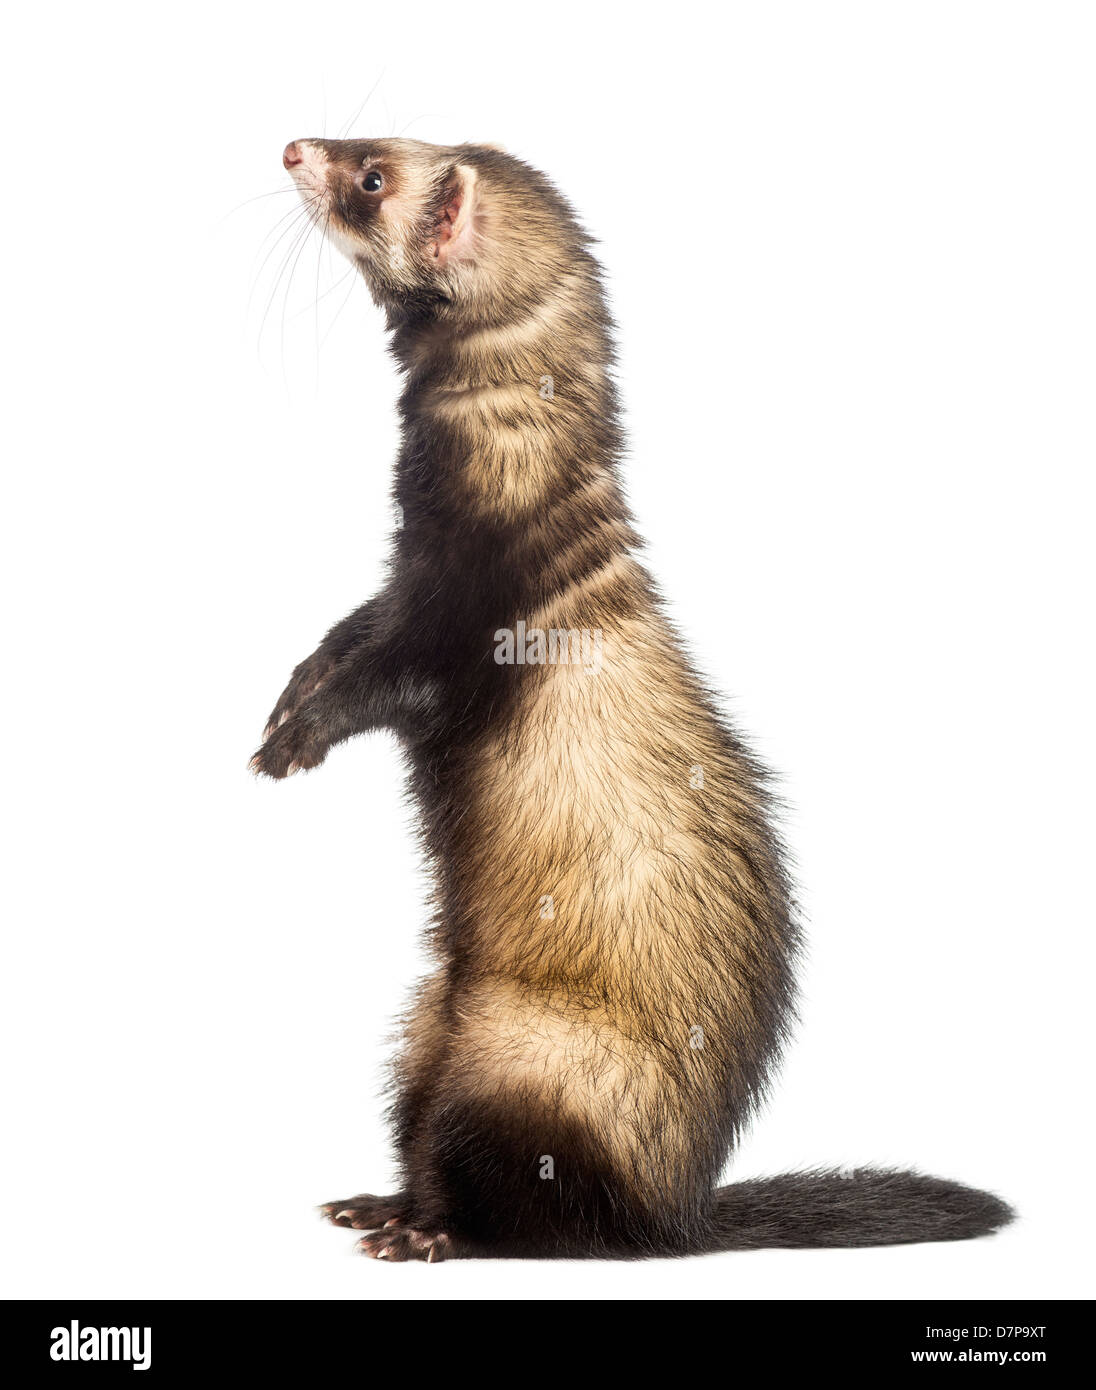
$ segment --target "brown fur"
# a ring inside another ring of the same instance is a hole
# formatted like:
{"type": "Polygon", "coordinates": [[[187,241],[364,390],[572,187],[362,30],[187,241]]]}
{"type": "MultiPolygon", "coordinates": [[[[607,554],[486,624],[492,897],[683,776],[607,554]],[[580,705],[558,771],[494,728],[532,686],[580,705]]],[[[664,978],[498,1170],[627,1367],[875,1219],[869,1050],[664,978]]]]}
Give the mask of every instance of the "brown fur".
{"type": "Polygon", "coordinates": [[[748,1189],[766,1227],[751,1228],[740,1189],[714,1189],[720,1167],[764,1088],[789,1026],[797,935],[763,773],[717,714],[662,612],[616,479],[620,448],[608,318],[587,240],[566,203],[539,173],[490,147],[382,141],[309,141],[286,154],[316,219],[356,264],[386,313],[405,381],[396,495],[404,514],[385,591],[334,629],[297,672],[275,710],[255,768],[274,776],[320,764],[332,744],[372,728],[396,729],[410,756],[425,843],[438,877],[433,943],[439,967],[417,994],[396,1068],[395,1119],[406,1189],[390,1199],[365,1196],[326,1208],[340,1224],[391,1226],[364,1240],[366,1252],[392,1259],[460,1254],[633,1255],[782,1244],[945,1238],[993,1229],[1008,1209],[971,1192],[967,1222],[951,1221],[967,1190],[910,1175],[863,1174],[839,1190],[832,1175],[792,1176],[748,1189]],[[498,665],[494,655],[500,630],[531,629],[600,633],[597,670],[575,663],[498,665]],[[785,1189],[800,1205],[774,1224],[770,1209],[785,1189]],[[893,1222],[877,1204],[880,1192],[896,1202],[893,1222]]]}

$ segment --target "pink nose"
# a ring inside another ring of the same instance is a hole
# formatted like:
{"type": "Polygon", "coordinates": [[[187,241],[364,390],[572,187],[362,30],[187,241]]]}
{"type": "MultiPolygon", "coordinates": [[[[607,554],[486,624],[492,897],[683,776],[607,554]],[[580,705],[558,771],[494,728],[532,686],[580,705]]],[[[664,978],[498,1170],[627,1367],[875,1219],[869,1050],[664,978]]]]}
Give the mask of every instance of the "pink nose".
{"type": "Polygon", "coordinates": [[[296,141],[293,141],[286,146],[283,155],[283,164],[287,170],[303,163],[304,158],[296,141]]]}

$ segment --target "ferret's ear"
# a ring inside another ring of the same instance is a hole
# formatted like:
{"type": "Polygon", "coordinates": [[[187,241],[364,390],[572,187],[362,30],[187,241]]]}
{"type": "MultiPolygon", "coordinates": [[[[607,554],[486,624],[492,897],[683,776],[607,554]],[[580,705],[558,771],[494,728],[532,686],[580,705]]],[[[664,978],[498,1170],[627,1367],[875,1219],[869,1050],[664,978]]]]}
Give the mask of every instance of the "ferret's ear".
{"type": "Polygon", "coordinates": [[[478,193],[476,169],[468,165],[457,165],[446,185],[442,203],[431,239],[430,250],[435,260],[443,266],[455,260],[464,259],[471,254],[477,208],[478,193]]]}

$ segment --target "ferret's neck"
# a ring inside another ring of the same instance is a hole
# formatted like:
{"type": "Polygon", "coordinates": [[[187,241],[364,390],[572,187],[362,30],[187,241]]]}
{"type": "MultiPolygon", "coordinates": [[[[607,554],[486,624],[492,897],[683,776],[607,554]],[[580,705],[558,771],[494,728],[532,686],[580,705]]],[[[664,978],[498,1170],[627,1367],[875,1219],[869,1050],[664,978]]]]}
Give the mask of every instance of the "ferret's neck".
{"type": "Polygon", "coordinates": [[[443,324],[398,333],[395,347],[408,381],[399,403],[403,421],[403,445],[397,473],[397,496],[420,550],[450,546],[452,537],[467,536],[473,564],[521,578],[530,595],[543,598],[606,565],[638,543],[616,476],[621,440],[613,382],[610,327],[596,282],[576,276],[509,320],[475,325],[456,331],[443,324]]]}
{"type": "Polygon", "coordinates": [[[400,406],[404,429],[404,461],[428,485],[435,504],[447,504],[470,520],[494,516],[513,523],[574,489],[597,485],[607,491],[616,490],[615,469],[621,443],[611,371],[612,351],[608,320],[597,283],[584,273],[563,278],[538,300],[508,315],[459,326],[447,320],[403,325],[396,329],[392,346],[407,379],[400,406]]]}

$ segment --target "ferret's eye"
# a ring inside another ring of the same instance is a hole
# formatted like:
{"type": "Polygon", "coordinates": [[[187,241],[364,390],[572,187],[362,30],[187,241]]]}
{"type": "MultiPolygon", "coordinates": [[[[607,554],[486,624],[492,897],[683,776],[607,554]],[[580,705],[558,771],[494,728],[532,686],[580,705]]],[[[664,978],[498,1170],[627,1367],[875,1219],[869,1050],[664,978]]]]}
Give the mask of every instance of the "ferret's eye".
{"type": "Polygon", "coordinates": [[[380,172],[372,171],[365,174],[362,181],[362,185],[365,191],[370,192],[379,191],[383,185],[383,179],[380,172]]]}

